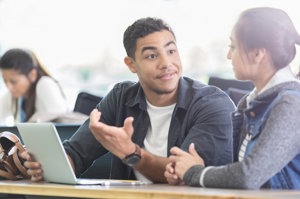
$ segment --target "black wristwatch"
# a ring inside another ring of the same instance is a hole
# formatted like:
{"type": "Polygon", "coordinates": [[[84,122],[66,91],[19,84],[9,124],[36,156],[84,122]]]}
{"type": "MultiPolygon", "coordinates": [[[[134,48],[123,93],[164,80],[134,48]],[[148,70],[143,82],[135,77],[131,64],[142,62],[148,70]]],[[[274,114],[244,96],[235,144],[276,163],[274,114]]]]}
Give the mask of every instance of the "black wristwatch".
{"type": "Polygon", "coordinates": [[[126,156],[126,157],[121,161],[125,164],[131,167],[135,166],[141,159],[141,151],[140,147],[136,144],[135,146],[136,146],[135,152],[126,156]]]}

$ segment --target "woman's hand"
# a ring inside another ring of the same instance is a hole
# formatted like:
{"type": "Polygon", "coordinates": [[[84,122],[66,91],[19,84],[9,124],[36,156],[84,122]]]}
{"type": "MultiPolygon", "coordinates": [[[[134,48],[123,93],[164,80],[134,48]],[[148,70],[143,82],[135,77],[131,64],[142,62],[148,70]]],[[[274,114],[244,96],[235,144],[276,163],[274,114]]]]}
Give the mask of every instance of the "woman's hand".
{"type": "Polygon", "coordinates": [[[174,179],[178,178],[182,180],[184,175],[188,169],[195,165],[200,165],[204,166],[204,162],[202,158],[200,157],[195,149],[194,143],[191,143],[189,147],[189,152],[186,152],[177,147],[175,147],[171,148],[170,153],[171,151],[171,155],[169,158],[171,159],[172,165],[168,165],[166,168],[166,172],[165,175],[170,182],[175,183],[171,180],[174,179]]]}

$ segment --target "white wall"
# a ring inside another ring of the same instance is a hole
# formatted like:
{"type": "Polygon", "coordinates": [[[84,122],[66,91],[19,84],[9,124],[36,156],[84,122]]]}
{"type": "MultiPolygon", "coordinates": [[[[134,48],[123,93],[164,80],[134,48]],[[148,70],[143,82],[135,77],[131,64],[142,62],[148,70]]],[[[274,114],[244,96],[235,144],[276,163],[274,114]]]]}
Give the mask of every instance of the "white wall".
{"type": "MultiPolygon", "coordinates": [[[[104,94],[111,85],[124,79],[135,79],[134,75],[129,72],[123,62],[125,54],[122,43],[123,32],[133,21],[141,17],[152,16],[162,18],[172,26],[176,34],[184,68],[184,74],[204,81],[207,76],[212,73],[221,73],[228,76],[232,76],[230,63],[226,58],[231,28],[241,11],[249,7],[264,6],[270,6],[282,8],[291,16],[295,24],[300,32],[300,13],[295,0],[255,0],[249,1],[241,0],[117,0],[0,0],[0,54],[12,47],[23,47],[30,48],[36,52],[40,59],[61,82],[73,100],[79,89],[89,89],[93,92],[104,94]]],[[[293,65],[296,71],[300,61],[298,57],[293,65]]]]}

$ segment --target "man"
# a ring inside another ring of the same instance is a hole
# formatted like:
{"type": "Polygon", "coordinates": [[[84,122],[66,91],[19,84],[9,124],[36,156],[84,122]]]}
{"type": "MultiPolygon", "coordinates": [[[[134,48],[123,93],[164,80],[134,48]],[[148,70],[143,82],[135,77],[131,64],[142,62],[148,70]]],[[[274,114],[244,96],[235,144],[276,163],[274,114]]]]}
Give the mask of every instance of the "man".
{"type": "MultiPolygon", "coordinates": [[[[197,152],[201,155],[207,165],[222,165],[232,162],[232,127],[230,114],[234,109],[234,105],[227,95],[215,87],[209,86],[182,76],[182,66],[176,43],[176,38],[171,28],[160,19],[150,18],[143,18],[136,21],[125,30],[123,42],[127,55],[124,60],[130,71],[137,74],[140,82],[123,82],[115,85],[113,89],[104,97],[95,110],[91,112],[90,117],[78,130],[71,139],[63,143],[77,177],[90,167],[94,160],[110,151],[113,155],[112,160],[110,177],[114,179],[136,179],[162,183],[166,182],[164,175],[165,166],[169,163],[168,156],[170,147],[177,146],[186,151],[190,144],[195,143],[197,152]]],[[[42,170],[38,162],[26,161],[25,166],[29,168],[28,172],[35,182],[43,179],[42,170]]]]}

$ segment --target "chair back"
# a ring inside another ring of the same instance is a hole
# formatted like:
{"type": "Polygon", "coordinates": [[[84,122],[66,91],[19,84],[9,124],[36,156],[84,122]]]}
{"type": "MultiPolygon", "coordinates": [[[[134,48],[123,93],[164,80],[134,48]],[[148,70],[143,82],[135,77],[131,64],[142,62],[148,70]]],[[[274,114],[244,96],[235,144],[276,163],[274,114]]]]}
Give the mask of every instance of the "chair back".
{"type": "Polygon", "coordinates": [[[102,99],[102,97],[83,91],[79,93],[77,97],[73,111],[75,112],[79,112],[85,114],[85,115],[89,115],[90,113],[97,105],[102,99]]]}
{"type": "Polygon", "coordinates": [[[226,79],[214,76],[211,76],[209,79],[208,83],[209,85],[213,85],[220,88],[222,90],[227,93],[234,103],[236,106],[242,97],[250,92],[254,87],[253,83],[250,81],[243,81],[232,79],[226,79]]]}
{"type": "Polygon", "coordinates": [[[234,88],[244,90],[251,91],[254,87],[253,83],[250,81],[243,81],[232,79],[226,79],[214,76],[210,76],[208,82],[209,85],[213,85],[218,87],[224,91],[227,92],[229,88],[234,88]]]}

